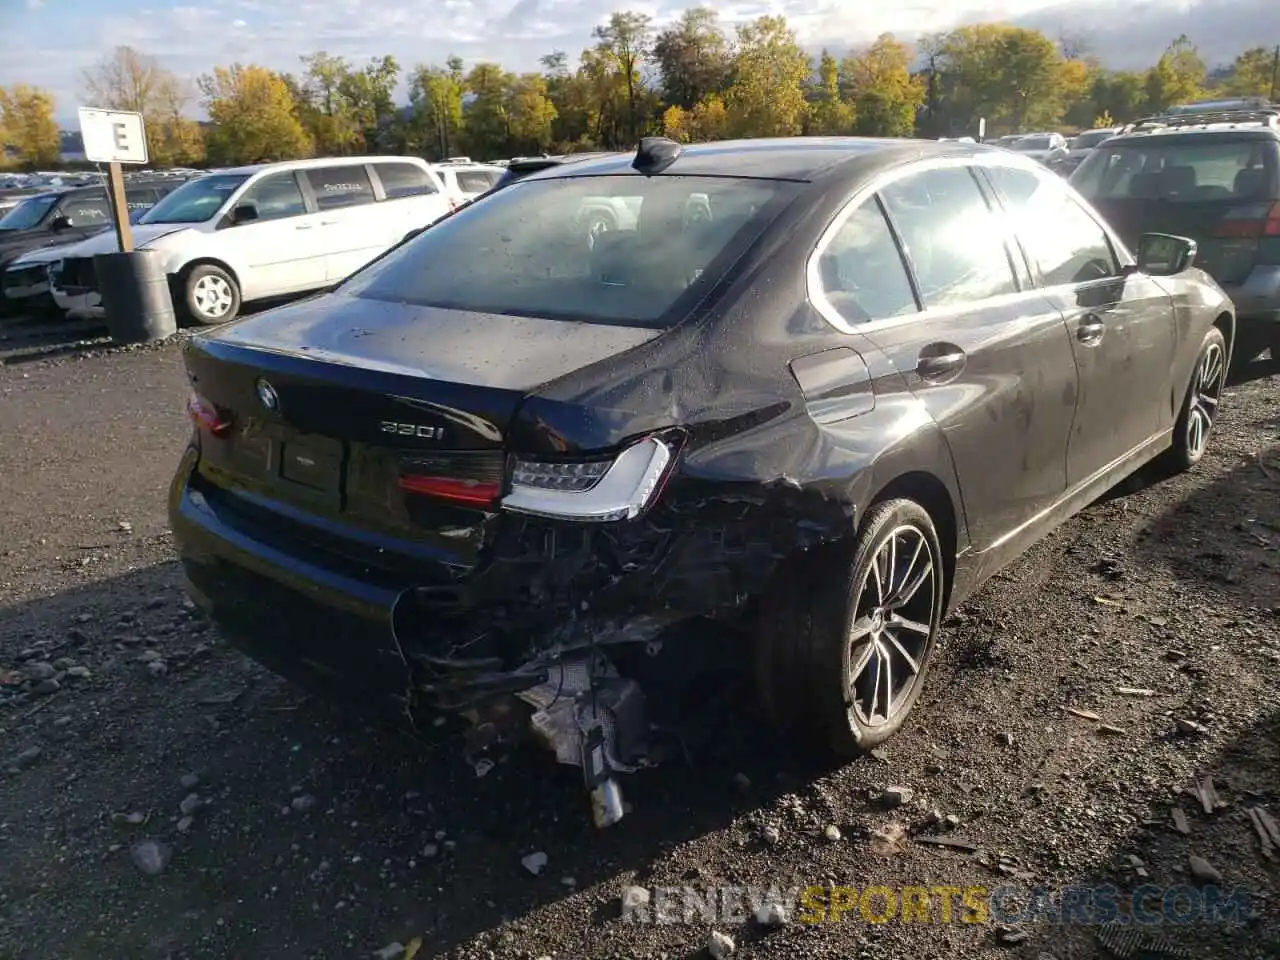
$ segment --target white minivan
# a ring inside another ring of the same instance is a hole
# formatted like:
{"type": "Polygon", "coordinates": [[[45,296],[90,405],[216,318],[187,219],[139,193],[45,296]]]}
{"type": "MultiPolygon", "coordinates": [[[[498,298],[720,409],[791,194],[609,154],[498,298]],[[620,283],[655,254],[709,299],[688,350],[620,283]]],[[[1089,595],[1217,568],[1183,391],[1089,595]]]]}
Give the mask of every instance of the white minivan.
{"type": "MultiPolygon", "coordinates": [[[[289,161],[221,170],[185,183],[151,208],[132,229],[135,248],[162,251],[177,310],[185,318],[201,324],[222,324],[236,317],[243,303],[316,290],[346,278],[409,234],[451,212],[452,206],[440,180],[424,160],[410,157],[380,156],[289,161]]],[[[97,300],[92,257],[118,249],[113,231],[79,243],[55,269],[59,294],[83,300],[97,300]]]]}

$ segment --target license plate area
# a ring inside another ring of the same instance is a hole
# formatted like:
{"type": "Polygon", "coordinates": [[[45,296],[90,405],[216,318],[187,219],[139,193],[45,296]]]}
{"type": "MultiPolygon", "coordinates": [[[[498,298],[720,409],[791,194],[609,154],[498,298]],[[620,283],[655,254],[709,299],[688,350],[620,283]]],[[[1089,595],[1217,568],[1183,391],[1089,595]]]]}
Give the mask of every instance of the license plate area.
{"type": "Polygon", "coordinates": [[[345,460],[344,444],[340,441],[317,437],[305,437],[274,442],[273,473],[274,482],[294,495],[321,501],[336,507],[341,507],[345,460]]]}

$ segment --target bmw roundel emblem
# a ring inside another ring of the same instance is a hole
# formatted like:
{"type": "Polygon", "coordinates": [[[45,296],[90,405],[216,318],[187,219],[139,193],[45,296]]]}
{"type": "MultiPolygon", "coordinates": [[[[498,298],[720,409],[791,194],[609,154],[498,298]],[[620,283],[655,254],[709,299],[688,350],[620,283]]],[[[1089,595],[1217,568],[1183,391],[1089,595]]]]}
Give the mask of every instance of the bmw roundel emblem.
{"type": "Polygon", "coordinates": [[[264,379],[259,379],[256,384],[256,389],[257,395],[260,401],[265,408],[273,412],[278,412],[280,403],[278,394],[275,389],[269,382],[264,379]]]}

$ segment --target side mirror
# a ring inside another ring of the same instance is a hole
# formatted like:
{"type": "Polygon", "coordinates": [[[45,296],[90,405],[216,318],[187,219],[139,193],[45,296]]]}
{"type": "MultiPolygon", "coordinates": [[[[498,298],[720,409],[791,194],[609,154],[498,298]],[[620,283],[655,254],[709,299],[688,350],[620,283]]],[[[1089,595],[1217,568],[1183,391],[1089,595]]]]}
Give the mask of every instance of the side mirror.
{"type": "Polygon", "coordinates": [[[52,232],[59,232],[68,229],[72,226],[71,221],[64,215],[58,214],[50,222],[49,227],[52,232]]]}
{"type": "Polygon", "coordinates": [[[233,225],[238,225],[255,221],[259,219],[258,211],[256,205],[252,203],[243,203],[236,206],[232,211],[231,218],[233,225]]]}
{"type": "Polygon", "coordinates": [[[1170,276],[1178,274],[1192,266],[1198,251],[1198,247],[1195,241],[1188,238],[1158,233],[1143,234],[1139,241],[1136,256],[1138,269],[1152,276],[1170,276]]]}

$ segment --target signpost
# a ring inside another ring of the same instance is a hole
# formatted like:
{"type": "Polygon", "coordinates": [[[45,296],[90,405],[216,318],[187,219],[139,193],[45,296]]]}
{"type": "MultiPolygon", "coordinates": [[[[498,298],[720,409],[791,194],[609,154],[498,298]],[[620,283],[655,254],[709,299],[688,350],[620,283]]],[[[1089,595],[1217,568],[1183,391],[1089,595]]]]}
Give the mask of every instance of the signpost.
{"type": "Polygon", "coordinates": [[[148,160],[147,142],[143,118],[141,113],[103,110],[92,108],[80,108],[78,114],[86,158],[91,161],[108,164],[108,181],[117,236],[121,253],[130,253],[133,249],[132,237],[121,164],[146,164],[148,160]]]}

